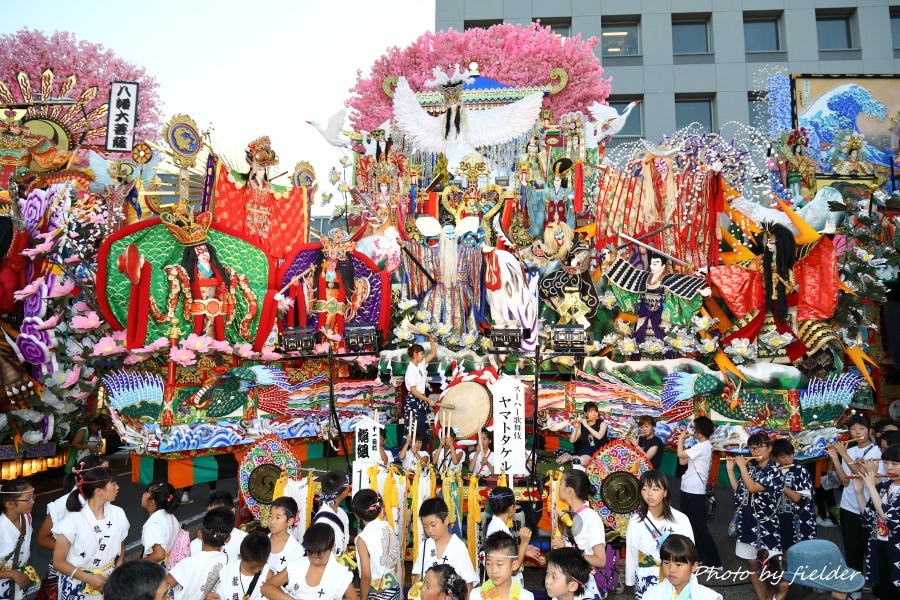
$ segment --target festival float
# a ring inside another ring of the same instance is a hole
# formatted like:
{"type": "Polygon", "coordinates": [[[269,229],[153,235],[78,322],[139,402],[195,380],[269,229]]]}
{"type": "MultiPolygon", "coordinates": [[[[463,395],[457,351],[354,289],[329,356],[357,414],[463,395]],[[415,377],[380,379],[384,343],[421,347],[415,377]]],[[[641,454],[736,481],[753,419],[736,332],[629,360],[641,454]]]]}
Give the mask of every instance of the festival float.
{"type": "MultiPolygon", "coordinates": [[[[651,464],[635,442],[637,417],[649,414],[668,445],[700,414],[719,425],[711,441],[720,452],[741,452],[751,432],[792,439],[799,461],[821,458],[851,411],[889,412],[879,308],[896,278],[894,147],[873,148],[851,114],[824,120],[795,77],[768,80],[769,130],[726,124],[718,134],[689,127],[652,143],[610,144],[635,107],[618,112],[605,103],[612,88],[592,50],[597,39],[561,39],[544,26],[506,26],[425,34],[407,49],[391,49],[356,85],[345,107],[318,129],[348,156],[327,175],[341,196],[319,194],[335,210],[328,232],[311,227],[311,209],[319,187],[310,163],[299,162],[286,183],[276,183],[277,155],[266,135],[248,142],[241,161],[228,161],[188,114],[170,116],[157,132],[134,129],[134,110],[121,108],[126,94],[141,94],[136,83],[110,80],[108,104],[91,106],[100,92],[44,72],[39,85],[24,74],[16,78],[21,98],[3,85],[5,207],[0,223],[12,236],[3,262],[4,338],[0,373],[7,396],[0,432],[14,443],[3,477],[23,473],[30,453],[55,453],[75,419],[106,410],[133,458],[134,480],[147,483],[162,472],[176,488],[218,478],[235,468],[248,517],[265,521],[272,498],[289,493],[309,515],[317,486],[310,462],[334,451],[343,456],[353,486],[382,490],[394,530],[414,554],[418,545],[417,506],[440,489],[474,554],[487,481],[425,466],[409,471],[379,462],[381,433],[392,447],[421,425],[404,409],[408,346],[434,335],[438,352],[427,370],[440,400],[429,426],[438,436],[452,429],[464,448],[486,426],[493,432],[496,480],[512,486],[520,500],[538,506],[544,533],[558,531],[560,470],[548,470],[539,455],[567,447],[573,421],[589,401],[597,405],[613,439],[584,466],[597,490],[593,499],[612,540],[621,535],[639,500],[638,478],[651,464]],[[40,135],[57,127],[66,137],[40,135]]],[[[860,106],[883,121],[900,108],[869,96],[860,106]]],[[[868,95],[848,83],[834,94],[868,95]]]]}

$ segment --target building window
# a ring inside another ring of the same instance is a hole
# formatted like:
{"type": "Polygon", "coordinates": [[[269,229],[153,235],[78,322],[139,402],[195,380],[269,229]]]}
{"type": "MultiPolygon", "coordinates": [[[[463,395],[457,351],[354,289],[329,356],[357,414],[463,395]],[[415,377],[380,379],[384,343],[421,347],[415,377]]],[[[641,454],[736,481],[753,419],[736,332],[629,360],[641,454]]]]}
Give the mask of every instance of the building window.
{"type": "Polygon", "coordinates": [[[744,24],[745,52],[776,52],[781,51],[779,35],[779,23],[777,18],[749,18],[745,17],[744,24]]]}
{"type": "Polygon", "coordinates": [[[562,19],[555,18],[551,19],[535,19],[542,27],[550,27],[553,33],[561,37],[570,37],[571,33],[571,19],[562,19]]]}
{"type": "Polygon", "coordinates": [[[890,19],[893,44],[893,49],[900,49],[900,13],[892,13],[890,19]]]}
{"type": "Polygon", "coordinates": [[[572,33],[572,25],[569,23],[562,23],[558,24],[550,23],[550,29],[552,29],[554,33],[560,37],[569,37],[572,33]]]}
{"type": "MultiPolygon", "coordinates": [[[[634,105],[627,119],[623,128],[613,139],[643,137],[642,104],[639,103],[634,105]]],[[[615,109],[619,115],[624,114],[630,104],[640,98],[630,97],[632,98],[612,98],[608,99],[609,106],[615,109]]]]}
{"type": "Polygon", "coordinates": [[[673,54],[705,54],[710,52],[708,33],[708,20],[700,21],[673,21],[672,28],[673,50],[673,54]]]}
{"type": "Polygon", "coordinates": [[[851,20],[849,16],[821,16],[817,15],[816,23],[818,43],[818,50],[844,50],[853,49],[853,43],[851,31],[851,20]]]}
{"type": "Polygon", "coordinates": [[[480,28],[487,29],[495,25],[503,24],[503,19],[484,19],[480,20],[464,20],[464,31],[475,28],[480,28]]]}
{"type": "Polygon", "coordinates": [[[749,120],[749,125],[758,129],[764,133],[768,132],[768,123],[769,119],[768,108],[768,102],[764,94],[753,92],[748,96],[749,120]]]}
{"type": "Polygon", "coordinates": [[[676,99],[675,106],[675,122],[676,129],[681,129],[688,126],[692,123],[698,123],[703,127],[706,132],[712,132],[712,100],[708,99],[692,99],[676,99]]]}
{"type": "Polygon", "coordinates": [[[633,56],[640,55],[639,30],[639,23],[635,21],[633,22],[609,23],[604,22],[601,26],[602,56],[616,57],[617,56],[633,56]]]}

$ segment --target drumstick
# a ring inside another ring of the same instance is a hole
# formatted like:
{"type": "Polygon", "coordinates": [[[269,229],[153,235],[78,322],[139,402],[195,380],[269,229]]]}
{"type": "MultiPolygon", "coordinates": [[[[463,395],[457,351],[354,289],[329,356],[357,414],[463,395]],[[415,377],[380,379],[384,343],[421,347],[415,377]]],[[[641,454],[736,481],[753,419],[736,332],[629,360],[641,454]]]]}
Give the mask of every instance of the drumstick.
{"type": "Polygon", "coordinates": [[[780,465],[779,468],[782,469],[786,469],[790,468],[794,466],[794,462],[790,464],[784,465],[780,465]]]}
{"type": "Polygon", "coordinates": [[[437,405],[440,409],[451,410],[451,411],[456,409],[456,406],[452,404],[438,403],[437,404],[437,405]]]}

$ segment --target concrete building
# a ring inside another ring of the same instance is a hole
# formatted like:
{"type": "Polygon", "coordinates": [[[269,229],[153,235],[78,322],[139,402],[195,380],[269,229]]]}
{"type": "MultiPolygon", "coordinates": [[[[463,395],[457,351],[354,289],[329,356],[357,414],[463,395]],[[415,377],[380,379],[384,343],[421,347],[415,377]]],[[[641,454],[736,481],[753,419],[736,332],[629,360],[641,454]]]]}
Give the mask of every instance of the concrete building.
{"type": "Polygon", "coordinates": [[[758,123],[765,112],[757,97],[765,74],[815,73],[876,74],[900,73],[900,0],[436,0],[436,29],[482,27],[504,22],[526,24],[536,20],[551,26],[561,35],[595,36],[601,40],[595,49],[607,76],[613,77],[610,103],[621,108],[635,99],[643,99],[639,115],[634,112],[621,136],[622,141],[642,136],[654,141],[696,120],[712,131],[727,122],[758,123]]]}

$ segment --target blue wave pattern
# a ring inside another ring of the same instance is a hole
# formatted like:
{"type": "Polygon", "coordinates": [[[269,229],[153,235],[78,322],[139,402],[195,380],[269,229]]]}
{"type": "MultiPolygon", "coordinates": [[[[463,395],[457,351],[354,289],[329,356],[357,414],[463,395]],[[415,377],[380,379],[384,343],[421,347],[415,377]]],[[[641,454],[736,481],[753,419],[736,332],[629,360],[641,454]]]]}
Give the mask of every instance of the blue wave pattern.
{"type": "MultiPolygon", "coordinates": [[[[799,119],[800,126],[806,128],[810,136],[810,153],[817,161],[820,172],[829,173],[833,171],[832,150],[836,134],[843,129],[861,133],[857,121],[861,114],[883,121],[887,118],[887,106],[881,101],[873,99],[869,91],[858,85],[851,85],[846,89],[833,95],[826,101],[827,112],[820,110],[799,119]]],[[[893,154],[868,143],[864,149],[863,158],[873,164],[887,166],[893,154]]]]}

